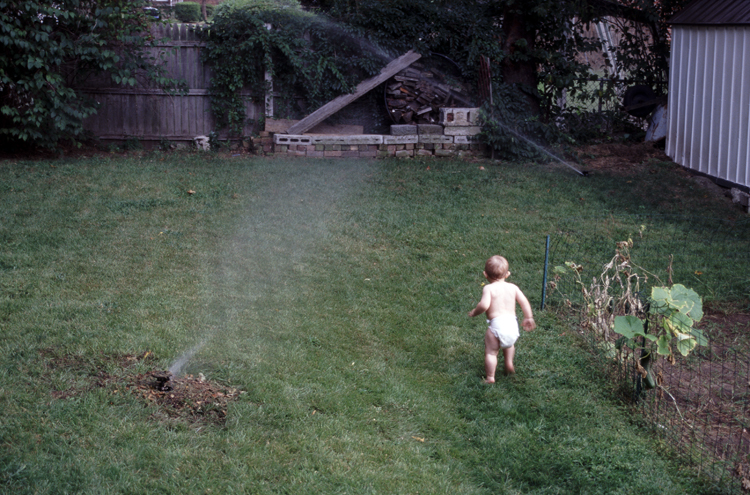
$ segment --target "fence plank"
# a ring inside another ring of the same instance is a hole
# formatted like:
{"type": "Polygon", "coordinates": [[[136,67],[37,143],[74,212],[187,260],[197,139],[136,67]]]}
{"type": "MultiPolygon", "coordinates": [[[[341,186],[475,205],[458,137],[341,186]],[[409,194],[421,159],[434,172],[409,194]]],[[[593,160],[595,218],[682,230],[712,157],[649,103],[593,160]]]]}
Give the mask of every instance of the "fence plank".
{"type": "MultiPolygon", "coordinates": [[[[215,130],[216,124],[210,109],[210,83],[212,75],[211,68],[202,63],[200,52],[204,44],[200,39],[199,28],[182,24],[167,26],[154,24],[151,32],[157,40],[156,46],[150,51],[152,55],[163,56],[165,69],[169,78],[185,80],[189,90],[186,96],[170,95],[148,83],[139,82],[136,87],[114,86],[108,77],[91,78],[84,87],[78,88],[80,92],[100,102],[99,112],[85,120],[84,128],[103,141],[136,138],[143,141],[159,141],[165,139],[172,141],[192,141],[196,135],[206,135],[215,130]]],[[[263,111],[263,100],[247,102],[245,106],[248,119],[256,119],[263,111]]],[[[243,134],[248,135],[253,132],[252,123],[243,129],[243,134]]]]}

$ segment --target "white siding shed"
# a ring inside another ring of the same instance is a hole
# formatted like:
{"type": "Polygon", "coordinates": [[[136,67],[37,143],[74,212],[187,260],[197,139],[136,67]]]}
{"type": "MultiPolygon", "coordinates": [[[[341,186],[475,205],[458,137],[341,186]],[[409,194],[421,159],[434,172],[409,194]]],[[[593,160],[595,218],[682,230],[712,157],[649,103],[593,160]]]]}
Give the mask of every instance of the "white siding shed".
{"type": "Polygon", "coordinates": [[[666,153],[678,164],[711,177],[721,184],[739,186],[746,190],[750,188],[750,0],[696,0],[672,18],[672,45],[670,65],[667,138],[666,153]]]}

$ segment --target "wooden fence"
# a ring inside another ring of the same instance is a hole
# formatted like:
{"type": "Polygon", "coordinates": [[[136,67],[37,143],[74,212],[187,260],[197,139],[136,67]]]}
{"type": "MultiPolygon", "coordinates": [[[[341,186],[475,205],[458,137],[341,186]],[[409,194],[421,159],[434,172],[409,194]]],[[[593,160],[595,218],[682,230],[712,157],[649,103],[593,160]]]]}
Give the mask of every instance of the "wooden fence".
{"type": "MultiPolygon", "coordinates": [[[[100,103],[99,112],[85,120],[84,128],[103,141],[122,141],[130,139],[138,139],[148,146],[163,140],[176,142],[193,140],[195,136],[206,135],[215,130],[215,121],[210,109],[210,99],[209,90],[212,70],[201,62],[200,51],[203,44],[194,24],[152,25],[152,34],[159,40],[154,50],[163,54],[168,77],[185,80],[189,91],[184,95],[171,95],[142,81],[134,87],[115,86],[108,78],[92,78],[79,90],[100,103]]],[[[264,115],[264,102],[247,100],[245,110],[248,119],[255,120],[264,115]]],[[[250,135],[253,130],[251,126],[246,126],[243,135],[250,135]]]]}

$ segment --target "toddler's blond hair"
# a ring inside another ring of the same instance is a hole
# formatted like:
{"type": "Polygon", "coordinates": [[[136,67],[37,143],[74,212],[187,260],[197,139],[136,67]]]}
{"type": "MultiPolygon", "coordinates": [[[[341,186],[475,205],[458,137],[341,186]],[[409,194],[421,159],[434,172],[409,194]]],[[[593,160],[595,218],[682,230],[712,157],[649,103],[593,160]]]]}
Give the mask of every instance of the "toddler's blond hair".
{"type": "Polygon", "coordinates": [[[485,272],[491,281],[496,281],[505,278],[507,273],[508,273],[509,267],[508,261],[503,257],[496,254],[487,260],[485,266],[485,272]]]}

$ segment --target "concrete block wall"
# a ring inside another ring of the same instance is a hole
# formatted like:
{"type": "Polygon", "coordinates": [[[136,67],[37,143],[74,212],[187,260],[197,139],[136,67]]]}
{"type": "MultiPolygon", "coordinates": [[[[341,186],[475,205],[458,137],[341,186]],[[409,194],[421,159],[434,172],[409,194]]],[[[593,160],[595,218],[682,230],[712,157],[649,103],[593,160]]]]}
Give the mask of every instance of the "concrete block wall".
{"type": "Polygon", "coordinates": [[[478,141],[478,136],[481,130],[476,121],[477,108],[442,108],[440,124],[418,125],[391,125],[391,135],[297,135],[261,133],[260,143],[255,146],[265,154],[288,155],[311,157],[352,157],[359,158],[428,156],[437,157],[457,157],[469,155],[486,155],[486,146],[478,141]]]}
{"type": "Polygon", "coordinates": [[[274,153],[274,144],[273,133],[265,131],[261,131],[258,138],[253,138],[252,143],[255,149],[255,153],[265,155],[269,155],[274,153]]]}

